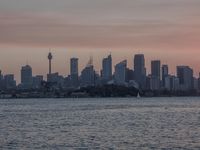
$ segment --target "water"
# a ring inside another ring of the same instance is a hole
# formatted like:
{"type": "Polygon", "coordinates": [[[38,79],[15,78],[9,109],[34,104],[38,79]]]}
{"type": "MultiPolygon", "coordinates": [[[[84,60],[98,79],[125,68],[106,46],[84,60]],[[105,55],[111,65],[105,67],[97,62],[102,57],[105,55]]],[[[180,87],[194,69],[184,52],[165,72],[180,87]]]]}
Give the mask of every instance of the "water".
{"type": "Polygon", "coordinates": [[[107,149],[111,150],[118,149],[136,150],[141,149],[200,149],[200,98],[191,98],[150,98],[142,99],[127,98],[95,99],[34,99],[0,100],[0,149],[59,149],[70,149],[80,150],[95,149],[107,149]]]}

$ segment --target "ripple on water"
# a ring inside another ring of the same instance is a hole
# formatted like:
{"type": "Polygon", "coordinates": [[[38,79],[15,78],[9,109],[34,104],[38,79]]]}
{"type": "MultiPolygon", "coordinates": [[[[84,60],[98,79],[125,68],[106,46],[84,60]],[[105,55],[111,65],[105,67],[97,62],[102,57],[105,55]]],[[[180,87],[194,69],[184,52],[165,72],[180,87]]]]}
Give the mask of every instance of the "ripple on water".
{"type": "Polygon", "coordinates": [[[158,149],[200,149],[200,116],[200,100],[197,98],[154,98],[150,99],[140,99],[140,101],[133,99],[45,99],[39,100],[36,99],[0,100],[0,149],[75,149],[79,150],[90,149],[158,149]]]}

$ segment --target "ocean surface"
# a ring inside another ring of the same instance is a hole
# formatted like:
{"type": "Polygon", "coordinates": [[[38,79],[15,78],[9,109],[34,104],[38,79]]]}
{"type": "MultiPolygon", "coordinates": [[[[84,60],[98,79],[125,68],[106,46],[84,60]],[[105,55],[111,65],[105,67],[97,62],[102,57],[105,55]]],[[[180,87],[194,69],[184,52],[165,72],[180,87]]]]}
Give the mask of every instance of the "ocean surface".
{"type": "Polygon", "coordinates": [[[164,150],[173,149],[189,149],[200,149],[200,98],[186,97],[184,98],[101,98],[79,99],[20,99],[0,100],[0,149],[39,149],[43,150],[47,149],[54,150],[91,150],[95,149],[116,150],[114,149],[127,150],[160,149],[164,150]]]}

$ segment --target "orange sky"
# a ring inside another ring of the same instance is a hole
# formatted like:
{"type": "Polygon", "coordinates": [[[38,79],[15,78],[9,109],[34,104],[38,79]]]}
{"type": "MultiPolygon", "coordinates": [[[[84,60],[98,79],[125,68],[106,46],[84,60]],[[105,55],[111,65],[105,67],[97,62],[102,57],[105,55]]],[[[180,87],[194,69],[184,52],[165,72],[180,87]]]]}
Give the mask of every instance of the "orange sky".
{"type": "Polygon", "coordinates": [[[112,52],[114,65],[123,59],[128,59],[130,68],[132,68],[133,55],[137,53],[144,53],[146,58],[146,65],[149,73],[150,59],[161,59],[162,62],[170,65],[170,72],[175,73],[175,65],[189,65],[195,69],[196,76],[200,70],[200,19],[200,0],[170,0],[166,1],[160,0],[100,0],[57,0],[0,0],[0,69],[5,73],[14,73],[19,82],[20,73],[20,67],[28,62],[33,68],[34,74],[46,74],[48,63],[46,57],[51,47],[54,55],[53,66],[53,71],[57,71],[64,75],[69,74],[69,58],[75,56],[80,58],[80,70],[86,65],[90,55],[94,56],[94,62],[97,72],[101,67],[101,59],[112,52]]]}

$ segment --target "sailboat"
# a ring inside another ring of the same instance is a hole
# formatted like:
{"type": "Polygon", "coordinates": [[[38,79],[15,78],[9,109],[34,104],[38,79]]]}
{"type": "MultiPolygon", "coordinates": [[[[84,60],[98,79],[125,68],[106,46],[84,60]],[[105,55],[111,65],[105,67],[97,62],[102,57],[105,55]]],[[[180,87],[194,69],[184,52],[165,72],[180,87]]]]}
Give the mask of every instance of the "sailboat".
{"type": "Polygon", "coordinates": [[[138,91],[137,98],[141,98],[140,93],[138,91]]]}

